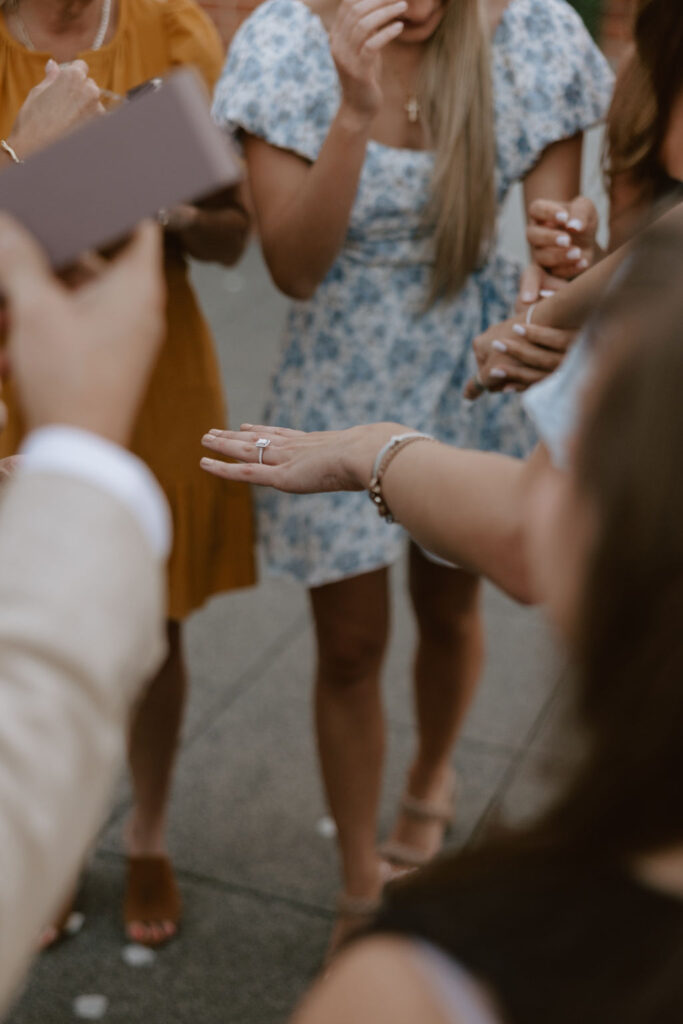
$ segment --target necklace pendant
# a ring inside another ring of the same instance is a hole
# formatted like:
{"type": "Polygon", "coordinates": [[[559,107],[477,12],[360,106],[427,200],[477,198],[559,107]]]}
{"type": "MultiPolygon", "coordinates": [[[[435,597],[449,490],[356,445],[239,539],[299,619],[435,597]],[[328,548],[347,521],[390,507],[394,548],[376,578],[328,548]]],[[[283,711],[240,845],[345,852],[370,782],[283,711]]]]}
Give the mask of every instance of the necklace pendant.
{"type": "Polygon", "coordinates": [[[420,103],[415,95],[409,97],[407,102],[404,107],[408,117],[409,122],[413,124],[418,122],[421,112],[420,103]]]}

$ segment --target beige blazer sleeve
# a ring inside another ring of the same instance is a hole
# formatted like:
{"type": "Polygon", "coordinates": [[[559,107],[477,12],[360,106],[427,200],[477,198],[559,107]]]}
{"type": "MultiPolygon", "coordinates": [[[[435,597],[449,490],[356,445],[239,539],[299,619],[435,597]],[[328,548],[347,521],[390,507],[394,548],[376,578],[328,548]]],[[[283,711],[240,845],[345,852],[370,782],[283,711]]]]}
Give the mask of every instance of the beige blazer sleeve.
{"type": "Polygon", "coordinates": [[[36,939],[74,880],[101,821],[124,748],[125,728],[131,705],[143,682],[154,673],[164,652],[163,627],[165,591],[163,570],[136,520],[124,506],[93,485],[58,474],[23,474],[3,487],[0,502],[0,864],[0,1016],[5,1010],[35,949],[36,939]]]}

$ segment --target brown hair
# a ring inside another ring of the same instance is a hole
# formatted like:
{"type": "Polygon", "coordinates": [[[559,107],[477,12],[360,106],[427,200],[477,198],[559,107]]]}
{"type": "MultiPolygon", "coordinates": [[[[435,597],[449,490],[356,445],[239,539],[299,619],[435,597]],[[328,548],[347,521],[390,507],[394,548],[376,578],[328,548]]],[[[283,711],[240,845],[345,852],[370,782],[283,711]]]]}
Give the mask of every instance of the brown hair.
{"type": "Polygon", "coordinates": [[[660,163],[660,153],[669,124],[674,102],[683,88],[683,12],[679,3],[668,0],[636,0],[634,30],[635,47],[620,73],[607,121],[607,146],[605,164],[608,178],[627,173],[641,193],[641,201],[649,203],[660,197],[670,183],[660,163]]]}
{"type": "Polygon", "coordinates": [[[495,151],[489,31],[479,0],[453,0],[447,4],[442,21],[428,45],[421,75],[420,99],[428,134],[435,151],[432,210],[436,220],[436,249],[431,299],[456,294],[469,276],[480,264],[494,232],[496,219],[495,172],[495,151]]]}
{"type": "Polygon", "coordinates": [[[683,234],[659,230],[645,233],[626,274],[602,306],[595,327],[601,344],[600,372],[585,407],[574,459],[577,486],[596,510],[597,529],[584,582],[575,650],[577,715],[586,740],[584,761],[555,805],[535,823],[444,858],[422,874],[391,890],[376,929],[415,934],[440,945],[486,982],[500,1001],[508,1024],[577,1024],[632,1024],[677,1024],[683,1017],[683,903],[638,884],[628,871],[635,858],[683,843],[683,810],[680,797],[683,765],[683,292],[680,287],[683,234]]]}

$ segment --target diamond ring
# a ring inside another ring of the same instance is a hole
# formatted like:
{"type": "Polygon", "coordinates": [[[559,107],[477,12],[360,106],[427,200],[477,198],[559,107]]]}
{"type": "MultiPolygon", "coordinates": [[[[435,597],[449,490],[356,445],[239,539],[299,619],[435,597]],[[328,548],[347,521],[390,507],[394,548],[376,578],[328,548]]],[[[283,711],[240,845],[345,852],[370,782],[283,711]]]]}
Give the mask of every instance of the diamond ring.
{"type": "Polygon", "coordinates": [[[264,449],[268,447],[272,443],[270,439],[264,438],[260,438],[255,442],[255,446],[259,449],[259,464],[263,464],[263,455],[264,449]]]}

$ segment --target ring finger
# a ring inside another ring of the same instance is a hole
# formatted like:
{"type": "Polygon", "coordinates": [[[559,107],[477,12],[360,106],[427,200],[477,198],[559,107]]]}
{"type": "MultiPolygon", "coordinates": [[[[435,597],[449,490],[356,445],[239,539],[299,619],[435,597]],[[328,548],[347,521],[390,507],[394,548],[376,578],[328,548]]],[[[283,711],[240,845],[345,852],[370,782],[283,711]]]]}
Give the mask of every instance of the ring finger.
{"type": "Polygon", "coordinates": [[[247,463],[252,462],[264,462],[263,455],[266,449],[271,451],[276,443],[276,439],[257,432],[250,433],[227,431],[220,432],[208,432],[202,439],[202,446],[211,450],[225,457],[247,463]],[[258,444],[259,440],[268,444],[258,444]]]}

